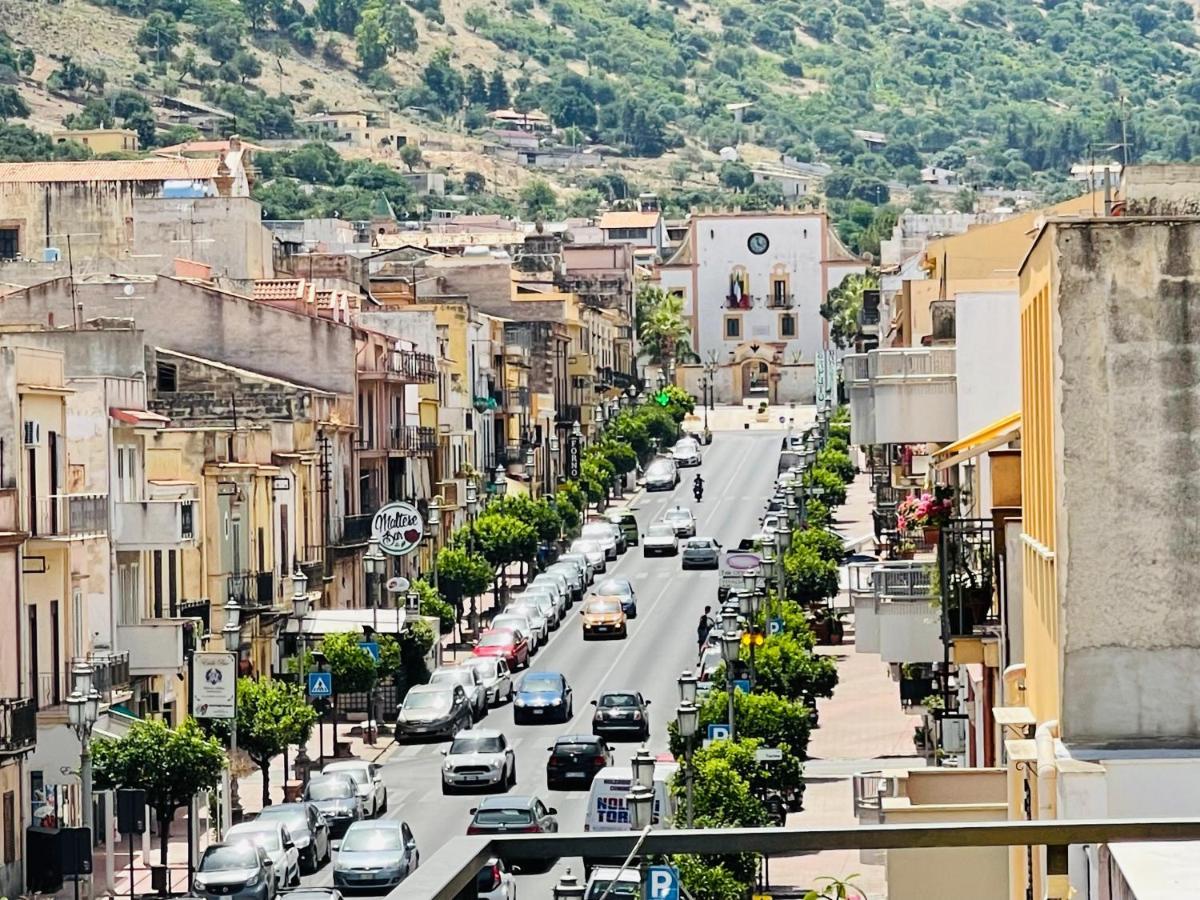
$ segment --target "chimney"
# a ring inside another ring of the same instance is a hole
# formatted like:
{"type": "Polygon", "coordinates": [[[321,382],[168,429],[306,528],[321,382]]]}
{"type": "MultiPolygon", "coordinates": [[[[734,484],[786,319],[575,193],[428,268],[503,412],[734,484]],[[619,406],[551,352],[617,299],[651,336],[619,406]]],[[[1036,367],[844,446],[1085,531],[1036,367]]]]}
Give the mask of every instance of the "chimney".
{"type": "Polygon", "coordinates": [[[229,152],[236,152],[241,149],[240,136],[236,134],[229,136],[228,143],[229,152]]]}

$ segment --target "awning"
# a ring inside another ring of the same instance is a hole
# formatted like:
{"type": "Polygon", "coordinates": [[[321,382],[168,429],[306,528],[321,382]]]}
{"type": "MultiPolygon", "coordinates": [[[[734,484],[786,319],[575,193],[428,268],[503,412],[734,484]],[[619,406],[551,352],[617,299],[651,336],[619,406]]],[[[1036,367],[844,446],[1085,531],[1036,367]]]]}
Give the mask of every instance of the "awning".
{"type": "Polygon", "coordinates": [[[295,620],[288,619],[286,632],[293,634],[300,630],[304,635],[318,637],[333,633],[363,633],[363,625],[368,626],[379,633],[397,635],[404,630],[407,612],[403,609],[347,609],[313,610],[304,617],[298,629],[295,620]]]}
{"type": "Polygon", "coordinates": [[[978,456],[986,451],[1008,443],[1019,438],[1021,430],[1021,416],[1019,412],[1015,412],[965,437],[934,452],[934,469],[943,470],[978,456]]]}
{"type": "Polygon", "coordinates": [[[109,414],[115,420],[135,427],[146,428],[162,428],[168,425],[170,421],[168,417],[145,410],[125,409],[110,407],[109,414]]]}

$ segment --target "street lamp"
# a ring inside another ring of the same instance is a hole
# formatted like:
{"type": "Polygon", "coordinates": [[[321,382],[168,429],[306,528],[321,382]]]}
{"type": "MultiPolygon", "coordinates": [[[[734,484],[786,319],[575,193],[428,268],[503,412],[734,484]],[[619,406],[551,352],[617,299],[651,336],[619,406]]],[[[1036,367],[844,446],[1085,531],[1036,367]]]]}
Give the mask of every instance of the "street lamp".
{"type": "Polygon", "coordinates": [[[560,441],[556,434],[550,434],[548,439],[550,452],[556,455],[560,450],[560,441]]]}
{"type": "MultiPolygon", "coordinates": [[[[305,657],[306,645],[303,622],[311,607],[311,600],[307,591],[307,578],[301,570],[297,569],[293,576],[292,617],[297,627],[297,641],[299,661],[299,682],[307,703],[307,692],[304,668],[306,661],[305,657]]],[[[295,773],[298,780],[302,781],[306,780],[309,760],[305,741],[301,741],[298,746],[295,762],[295,773]]]]}
{"type": "Polygon", "coordinates": [[[81,822],[84,828],[92,828],[92,784],[93,780],[90,748],[91,734],[99,715],[100,696],[94,685],[94,668],[81,659],[72,669],[72,690],[66,701],[68,709],[68,722],[80,742],[80,773],[82,798],[81,809],[81,822]]]}
{"type": "Polygon", "coordinates": [[[644,746],[632,756],[631,765],[634,783],[646,789],[652,789],[655,764],[654,758],[644,746]]]}
{"type": "Polygon", "coordinates": [[[734,677],[733,666],[739,657],[741,641],[741,635],[736,626],[736,615],[730,611],[730,616],[723,617],[723,622],[727,625],[721,636],[721,645],[722,657],[726,665],[726,677],[728,697],[728,712],[730,740],[736,740],[736,730],[734,710],[734,677]],[[728,626],[731,616],[734,622],[733,628],[728,626]]]}
{"type": "MultiPolygon", "coordinates": [[[[235,654],[235,664],[240,661],[241,633],[241,606],[231,598],[224,606],[226,623],[222,630],[226,650],[235,654]]],[[[231,722],[230,769],[230,822],[240,819],[242,809],[240,802],[238,782],[233,770],[234,760],[237,754],[236,693],[235,696],[235,715],[231,722]]]]}
{"type": "Polygon", "coordinates": [[[691,829],[694,825],[693,784],[693,765],[694,737],[698,728],[699,718],[699,710],[696,705],[698,680],[694,673],[685,670],[680,676],[677,683],[679,691],[680,703],[676,710],[676,721],[679,735],[685,741],[685,770],[687,827],[691,829]]]}
{"type": "Polygon", "coordinates": [[[577,420],[572,423],[571,430],[571,434],[572,438],[582,438],[582,432],[579,421],[577,420]]]}
{"type": "Polygon", "coordinates": [[[442,506],[439,497],[435,497],[429,501],[427,519],[427,529],[432,539],[431,553],[433,586],[436,592],[438,589],[437,550],[437,543],[441,525],[441,516],[442,506]]]}
{"type": "MultiPolygon", "coordinates": [[[[363,559],[364,570],[367,582],[368,604],[372,608],[373,620],[372,630],[378,632],[378,617],[381,600],[380,582],[387,569],[387,560],[380,550],[380,541],[373,536],[368,542],[368,550],[363,559]]],[[[378,712],[375,702],[374,683],[372,685],[368,700],[367,744],[375,745],[375,722],[378,712]]]]}
{"type": "Polygon", "coordinates": [[[762,540],[762,561],[765,565],[770,566],[774,565],[776,558],[776,551],[777,543],[776,539],[772,533],[767,533],[762,540]]]}
{"type": "Polygon", "coordinates": [[[506,494],[507,484],[506,472],[503,466],[497,466],[494,473],[494,492],[497,497],[502,497],[506,494]]]}
{"type": "Polygon", "coordinates": [[[653,818],[654,795],[653,791],[644,787],[638,786],[631,790],[628,796],[628,803],[630,811],[631,827],[636,831],[642,831],[652,826],[653,818]]]}
{"type": "Polygon", "coordinates": [[[552,900],[582,900],[585,896],[585,886],[580,884],[569,868],[568,868],[557,884],[553,888],[552,900]]]}

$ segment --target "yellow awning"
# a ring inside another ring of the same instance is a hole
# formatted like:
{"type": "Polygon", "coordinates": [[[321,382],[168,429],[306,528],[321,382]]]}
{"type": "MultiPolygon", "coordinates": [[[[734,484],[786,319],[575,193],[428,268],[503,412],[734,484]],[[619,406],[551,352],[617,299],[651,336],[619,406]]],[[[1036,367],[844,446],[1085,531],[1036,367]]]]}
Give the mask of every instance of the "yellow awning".
{"type": "Polygon", "coordinates": [[[1019,437],[1021,428],[1021,416],[1019,412],[1015,412],[965,437],[934,452],[934,467],[938,470],[946,469],[979,455],[986,451],[1010,442],[1019,437]]]}

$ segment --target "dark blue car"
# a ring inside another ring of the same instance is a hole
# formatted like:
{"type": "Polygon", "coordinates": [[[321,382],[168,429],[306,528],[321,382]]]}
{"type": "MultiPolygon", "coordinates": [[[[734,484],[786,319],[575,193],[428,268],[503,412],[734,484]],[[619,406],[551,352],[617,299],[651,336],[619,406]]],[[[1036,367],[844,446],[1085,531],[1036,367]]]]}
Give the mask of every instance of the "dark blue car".
{"type": "Polygon", "coordinates": [[[563,675],[557,672],[535,671],[526,674],[517,687],[513,702],[514,723],[548,721],[568,722],[573,714],[573,696],[571,688],[563,675]]]}
{"type": "Polygon", "coordinates": [[[599,595],[618,597],[621,603],[622,609],[628,619],[637,618],[637,607],[635,590],[630,580],[624,577],[609,577],[596,587],[595,593],[599,595]]]}

